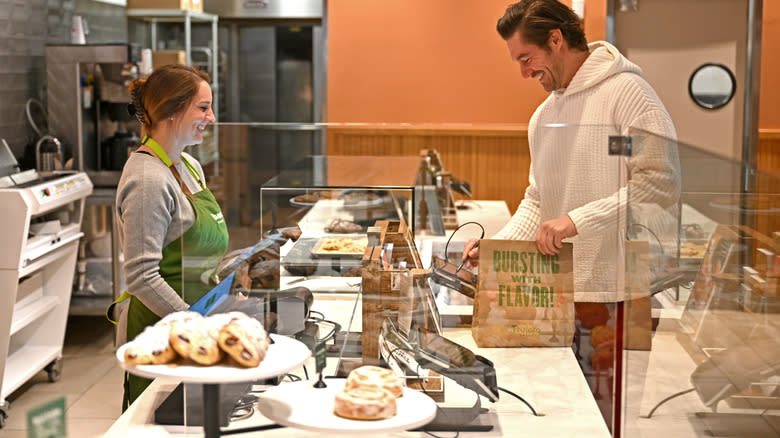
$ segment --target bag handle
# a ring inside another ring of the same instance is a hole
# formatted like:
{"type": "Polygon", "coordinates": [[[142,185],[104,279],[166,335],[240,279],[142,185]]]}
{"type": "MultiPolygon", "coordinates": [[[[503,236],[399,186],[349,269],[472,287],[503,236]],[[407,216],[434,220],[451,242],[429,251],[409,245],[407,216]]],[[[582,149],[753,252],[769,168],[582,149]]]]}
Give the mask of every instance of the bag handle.
{"type": "Polygon", "coordinates": [[[484,238],[485,230],[483,226],[479,223],[475,221],[470,221],[462,224],[457,227],[452,233],[448,239],[445,245],[444,257],[442,258],[446,261],[450,261],[448,259],[448,246],[452,238],[458,230],[467,225],[472,224],[479,226],[481,230],[480,240],[484,238]]]}

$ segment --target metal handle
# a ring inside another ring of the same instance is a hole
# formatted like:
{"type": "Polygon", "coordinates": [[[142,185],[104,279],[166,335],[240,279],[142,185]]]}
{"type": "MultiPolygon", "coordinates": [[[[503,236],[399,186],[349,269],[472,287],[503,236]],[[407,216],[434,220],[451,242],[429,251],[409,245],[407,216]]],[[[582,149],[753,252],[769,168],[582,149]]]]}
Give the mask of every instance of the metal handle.
{"type": "Polygon", "coordinates": [[[36,170],[41,170],[40,165],[41,158],[40,153],[40,148],[44,141],[52,141],[55,145],[57,149],[57,153],[62,161],[62,145],[60,141],[55,137],[51,135],[43,135],[37,142],[35,146],[36,170]]]}

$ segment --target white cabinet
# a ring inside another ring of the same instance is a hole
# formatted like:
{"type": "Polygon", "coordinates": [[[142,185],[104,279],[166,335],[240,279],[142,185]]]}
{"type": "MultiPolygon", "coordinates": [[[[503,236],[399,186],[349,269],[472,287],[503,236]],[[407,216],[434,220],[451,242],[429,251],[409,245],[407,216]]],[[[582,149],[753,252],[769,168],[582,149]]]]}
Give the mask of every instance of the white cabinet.
{"type": "Polygon", "coordinates": [[[79,242],[83,234],[80,230],[85,198],[92,192],[93,186],[85,173],[70,173],[38,179],[0,190],[0,248],[4,248],[0,256],[0,428],[5,424],[9,407],[6,398],[41,370],[47,370],[51,382],[59,379],[61,358],[79,242]]]}

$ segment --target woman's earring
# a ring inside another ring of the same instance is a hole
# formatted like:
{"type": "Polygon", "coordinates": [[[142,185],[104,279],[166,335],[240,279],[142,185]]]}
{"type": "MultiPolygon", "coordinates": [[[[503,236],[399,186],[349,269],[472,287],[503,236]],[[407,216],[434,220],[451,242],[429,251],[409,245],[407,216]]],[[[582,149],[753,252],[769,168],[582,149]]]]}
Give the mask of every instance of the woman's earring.
{"type": "Polygon", "coordinates": [[[174,120],[174,116],[172,116],[171,115],[170,120],[174,120]]]}

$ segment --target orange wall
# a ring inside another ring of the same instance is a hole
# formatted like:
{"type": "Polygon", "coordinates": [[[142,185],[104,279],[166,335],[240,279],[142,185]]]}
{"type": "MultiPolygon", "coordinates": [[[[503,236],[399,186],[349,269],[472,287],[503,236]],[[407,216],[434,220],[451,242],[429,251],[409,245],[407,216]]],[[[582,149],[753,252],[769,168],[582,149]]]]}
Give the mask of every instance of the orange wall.
{"type": "MultiPolygon", "coordinates": [[[[518,65],[510,61],[505,44],[494,30],[496,21],[511,0],[337,0],[328,2],[328,66],[327,115],[330,122],[381,122],[526,123],[535,108],[547,95],[535,81],[521,79],[518,65]]],[[[763,0],[761,90],[759,127],[763,129],[780,129],[780,89],[776,81],[780,74],[780,0],[763,0]]],[[[606,0],[586,0],[586,33],[590,41],[604,38],[606,7],[606,0]]]]}
{"type": "MultiPolygon", "coordinates": [[[[526,123],[533,111],[547,96],[537,81],[522,79],[518,65],[510,60],[506,45],[495,30],[496,22],[511,0],[336,0],[328,2],[328,51],[327,118],[329,122],[492,123],[526,123]]],[[[604,39],[605,0],[589,0],[586,4],[586,31],[589,40],[604,39]]]]}
{"type": "Polygon", "coordinates": [[[780,76],[780,3],[776,0],[763,0],[762,48],[761,52],[762,60],[760,85],[761,89],[759,115],[759,129],[780,129],[780,86],[777,81],[780,76]]]}

